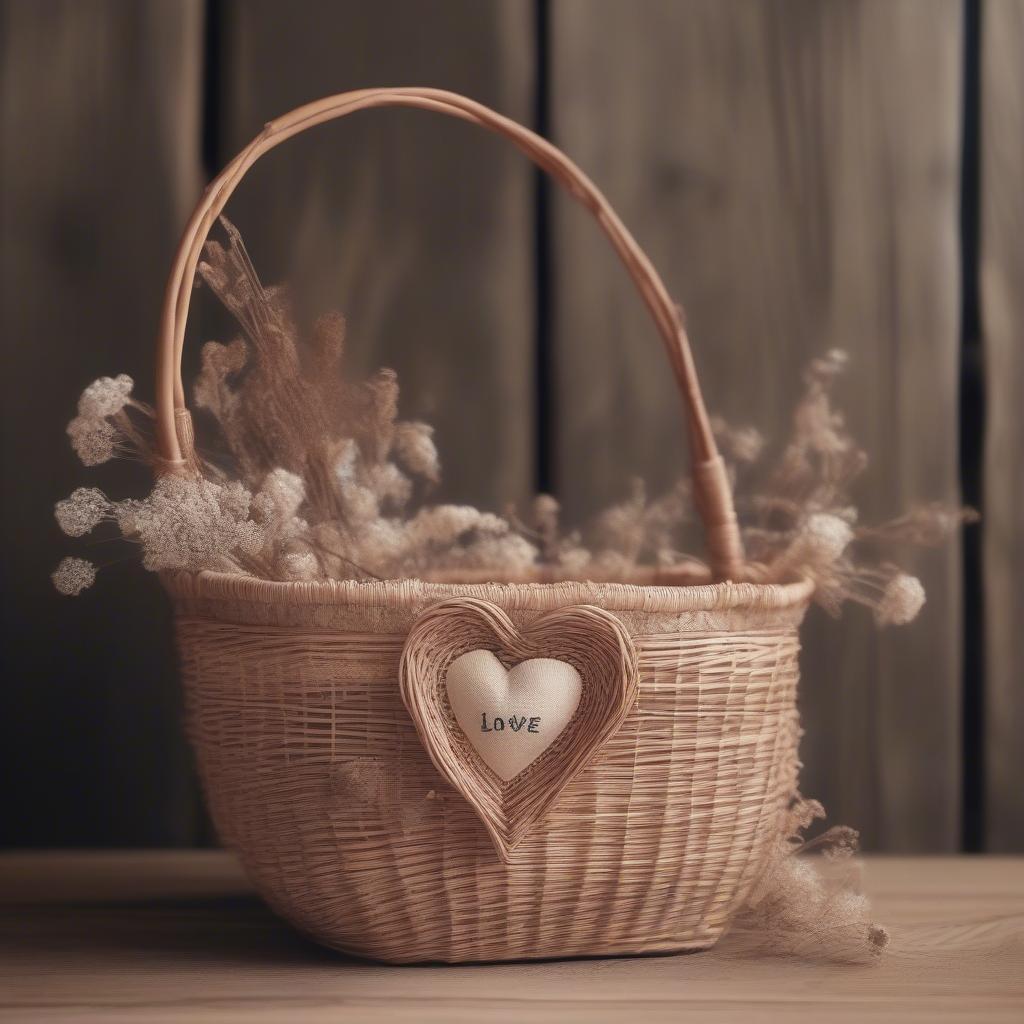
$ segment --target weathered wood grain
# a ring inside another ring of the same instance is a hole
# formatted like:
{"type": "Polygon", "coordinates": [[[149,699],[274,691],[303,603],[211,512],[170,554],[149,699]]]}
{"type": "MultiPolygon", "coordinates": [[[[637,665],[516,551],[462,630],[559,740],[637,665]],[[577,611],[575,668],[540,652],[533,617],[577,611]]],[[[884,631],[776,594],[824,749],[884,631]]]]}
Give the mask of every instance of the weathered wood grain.
{"type": "MultiPolygon", "coordinates": [[[[835,344],[855,357],[843,400],[876,462],[860,498],[865,517],[878,518],[915,499],[956,498],[956,233],[962,36],[959,0],[730,0],[562,0],[550,5],[553,134],[607,190],[686,306],[712,408],[776,434],[784,430],[804,359],[835,344]]],[[[124,465],[83,477],[62,434],[81,386],[99,374],[129,370],[149,392],[153,328],[171,247],[200,186],[203,0],[0,0],[0,335],[3,347],[3,662],[7,684],[0,775],[15,779],[0,829],[6,842],[189,842],[198,832],[180,734],[169,625],[156,581],[128,567],[105,571],[89,599],[71,603],[52,594],[46,575],[71,548],[48,517],[52,501],[85,482],[123,494],[148,482],[124,465]]],[[[436,421],[447,471],[443,497],[497,506],[530,490],[534,469],[532,177],[518,155],[470,128],[422,113],[385,112],[348,120],[275,152],[231,207],[267,280],[292,276],[308,314],[336,304],[350,312],[354,372],[390,362],[407,381],[403,412],[436,421]]],[[[873,849],[953,849],[958,838],[959,562],[954,549],[921,560],[930,601],[915,627],[879,636],[856,609],[837,625],[815,616],[805,632],[805,789],[825,800],[833,819],[860,826],[873,849]]],[[[272,115],[324,93],[371,84],[422,83],[457,88],[528,122],[536,47],[531,4],[509,0],[357,4],[226,0],[214,64],[222,162],[272,115]]],[[[1020,734],[1024,725],[1020,518],[1021,293],[1021,3],[985,0],[982,104],[983,310],[990,410],[986,472],[987,763],[989,843],[1002,850],[1024,846],[1020,734]]],[[[572,516],[610,501],[635,471],[663,484],[686,468],[675,398],[655,337],[625,279],[581,210],[555,205],[557,483],[572,516]]],[[[214,317],[205,298],[190,334],[193,356],[214,317]]],[[[75,549],[104,561],[104,549],[75,549]]]]}
{"type": "MultiPolygon", "coordinates": [[[[864,520],[879,520],[918,500],[957,500],[958,236],[962,5],[956,0],[857,0],[828,4],[795,0],[649,0],[635,5],[606,0],[563,0],[551,8],[553,136],[601,185],[685,306],[710,407],[735,423],[751,423],[777,439],[786,433],[803,363],[832,346],[849,350],[853,364],[839,397],[874,462],[858,498],[864,520]]],[[[955,850],[959,837],[960,576],[958,552],[953,544],[914,563],[928,588],[929,604],[913,628],[879,635],[858,608],[837,625],[813,615],[804,632],[805,791],[824,800],[832,818],[861,828],[868,847],[892,850],[955,850]]],[[[644,474],[656,490],[687,469],[678,405],[655,335],[628,283],[580,212],[558,202],[554,218],[557,486],[570,512],[581,516],[616,498],[630,475],[644,474]]]]}
{"type": "Polygon", "coordinates": [[[878,920],[890,927],[893,944],[878,965],[854,966],[752,957],[729,936],[710,952],[682,956],[485,966],[396,968],[348,959],[315,946],[276,920],[253,895],[233,860],[224,852],[0,855],[0,1020],[63,1022],[263,1021],[486,1022],[573,1022],[786,1021],[1019,1021],[1024,995],[1024,861],[1017,859],[868,859],[864,881],[878,920]]]}
{"type": "MultiPolygon", "coordinates": [[[[304,318],[339,307],[349,318],[350,362],[355,374],[390,365],[405,382],[402,413],[434,423],[445,469],[441,496],[497,509],[531,491],[534,471],[532,170],[511,146],[451,119],[418,111],[389,110],[360,115],[293,140],[254,169],[230,208],[265,279],[287,279],[296,285],[304,318]]],[[[514,0],[455,0],[427,6],[392,0],[370,4],[234,0],[226,4],[223,23],[222,132],[225,159],[257,133],[265,120],[321,96],[367,86],[429,85],[463,92],[521,121],[530,121],[533,72],[532,8],[514,0]]]]}
{"type": "Polygon", "coordinates": [[[53,504],[79,485],[99,485],[118,495],[139,494],[149,487],[148,474],[124,463],[88,472],[76,461],[64,432],[82,388],[99,376],[130,372],[142,396],[152,396],[153,350],[163,282],[182,225],[200,190],[199,137],[203,4],[198,0],[6,0],[0,6],[0,340],[3,346],[2,409],[3,665],[5,707],[0,738],[4,800],[0,841],[20,844],[187,843],[197,840],[198,802],[181,733],[169,613],[157,580],[136,567],[104,570],[93,592],[75,602],[55,594],[48,576],[63,555],[74,553],[105,563],[125,552],[62,537],[52,517],[53,504]]]}
{"type": "Polygon", "coordinates": [[[986,679],[987,840],[992,850],[1024,850],[1024,558],[1024,412],[1024,149],[1024,5],[1014,0],[988,0],[983,9],[982,75],[981,194],[982,221],[981,264],[983,339],[988,413],[984,470],[984,601],[986,632],[986,679]]]}

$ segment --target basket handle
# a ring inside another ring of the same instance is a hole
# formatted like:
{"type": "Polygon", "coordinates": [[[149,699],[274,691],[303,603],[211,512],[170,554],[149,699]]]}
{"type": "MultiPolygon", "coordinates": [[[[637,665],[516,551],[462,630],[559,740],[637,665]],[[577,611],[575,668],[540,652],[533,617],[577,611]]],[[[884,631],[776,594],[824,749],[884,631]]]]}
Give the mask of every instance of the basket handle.
{"type": "Polygon", "coordinates": [[[712,572],[717,579],[737,579],[742,575],[744,558],[729,480],[712,433],[679,307],[674,303],[655,269],[597,187],[564,153],[532,131],[478,103],[455,93],[429,88],[365,89],[325,98],[296,109],[271,122],[224,169],[208,187],[188,223],[178,247],[165,292],[159,332],[156,390],[157,442],[167,472],[184,472],[194,459],[191,423],[185,404],[181,364],[184,335],[196,270],[207,235],[243,176],[261,156],[294,135],[320,124],[368,108],[395,106],[415,107],[442,113],[474,123],[512,141],[531,160],[549,174],[595,217],[638,289],[660,333],[686,407],[695,498],[704,528],[712,572]]]}

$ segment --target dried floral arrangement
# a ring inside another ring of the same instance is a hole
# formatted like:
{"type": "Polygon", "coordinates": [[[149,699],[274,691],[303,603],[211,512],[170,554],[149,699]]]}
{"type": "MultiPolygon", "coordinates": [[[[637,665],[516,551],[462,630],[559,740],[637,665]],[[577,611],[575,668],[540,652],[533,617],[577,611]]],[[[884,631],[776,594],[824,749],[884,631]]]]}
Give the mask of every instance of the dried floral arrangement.
{"type": "Polygon", "coordinates": [[[860,865],[856,858],[860,836],[855,830],[842,826],[834,827],[806,842],[802,836],[814,821],[826,817],[821,803],[797,796],[788,811],[785,824],[767,867],[733,924],[732,933],[738,949],[747,954],[784,956],[849,963],[869,963],[879,958],[890,942],[888,930],[872,921],[870,903],[861,890],[860,865]],[[813,850],[821,853],[825,861],[824,867],[801,855],[813,850]]]}
{"type": "MultiPolygon", "coordinates": [[[[147,570],[220,570],[279,580],[412,578],[440,569],[506,576],[541,570],[595,580],[627,578],[646,565],[688,573],[697,581],[709,575],[701,559],[680,550],[680,534],[695,517],[689,480],[684,479],[655,499],[635,480],[627,499],[601,513],[584,529],[562,530],[557,499],[540,495],[524,517],[511,508],[503,516],[462,505],[428,504],[430,492],[440,479],[440,462],[429,424],[398,419],[399,389],[395,372],[384,369],[358,384],[344,380],[345,320],[335,312],[319,318],[307,340],[299,337],[286,289],[262,286],[236,229],[224,220],[228,244],[208,243],[199,273],[240,324],[241,335],[230,343],[207,342],[193,398],[215,420],[230,457],[228,469],[204,458],[190,476],[161,476],[148,497],[114,501],[97,488],[80,488],[56,506],[56,519],[66,534],[78,538],[105,523],[139,549],[147,570]]],[[[847,359],[836,350],[812,362],[804,374],[805,389],[794,413],[792,435],[755,494],[737,494],[753,578],[766,582],[806,574],[816,581],[816,599],[834,614],[846,600],[868,605],[880,625],[910,622],[924,602],[920,582],[878,555],[890,546],[940,543],[961,524],[962,511],[929,504],[882,525],[861,525],[849,493],[868,462],[831,400],[831,388],[847,359]]],[[[132,396],[133,381],[125,375],[97,380],[86,389],[67,432],[75,450],[87,467],[124,455],[157,466],[150,407],[132,396]]],[[[749,479],[767,447],[758,431],[715,422],[718,441],[734,475],[749,479]]],[[[80,558],[67,558],[52,577],[59,591],[76,595],[94,580],[97,566],[80,558]]]]}
{"type": "MultiPolygon", "coordinates": [[[[524,516],[512,508],[500,515],[461,505],[428,503],[442,469],[429,424],[398,419],[399,389],[395,373],[384,368],[363,382],[347,382],[342,373],[346,323],[337,312],[319,318],[307,339],[299,336],[287,289],[263,287],[234,226],[223,220],[227,243],[209,242],[198,272],[240,325],[241,335],[229,343],[207,342],[193,399],[217,424],[228,465],[201,454],[190,475],[159,476],[149,496],[115,501],[97,488],[80,488],[56,505],[56,518],[64,533],[78,538],[106,524],[112,537],[135,545],[149,570],[216,570],[284,581],[404,578],[452,569],[482,579],[541,573],[595,580],[627,579],[645,567],[679,572],[696,581],[711,578],[706,565],[681,549],[685,527],[696,518],[688,479],[652,499],[638,480],[624,501],[602,512],[584,529],[563,529],[557,499],[539,495],[524,516]]],[[[891,562],[885,552],[899,545],[938,545],[971,513],[927,504],[881,525],[862,525],[850,495],[868,460],[832,403],[832,389],[847,360],[835,350],[808,365],[790,436],[773,465],[764,466],[767,446],[758,431],[715,422],[717,439],[733,475],[752,579],[765,582],[808,576],[816,583],[816,600],[834,615],[847,600],[870,607],[879,626],[913,620],[926,598],[921,583],[891,562]],[[760,475],[757,487],[745,494],[744,482],[760,475]]],[[[849,872],[830,883],[794,855],[806,848],[799,835],[822,811],[819,804],[796,799],[788,832],[741,919],[778,951],[854,960],[874,958],[885,946],[886,934],[868,921],[867,902],[854,893],[849,872]]],[[[102,378],[85,389],[67,433],[82,462],[89,467],[116,457],[132,457],[158,468],[151,407],[134,397],[131,378],[102,378]]],[[[57,590],[74,596],[92,584],[98,567],[91,561],[69,556],[52,575],[57,590]]],[[[846,858],[856,847],[856,833],[836,828],[814,842],[846,858]]]]}

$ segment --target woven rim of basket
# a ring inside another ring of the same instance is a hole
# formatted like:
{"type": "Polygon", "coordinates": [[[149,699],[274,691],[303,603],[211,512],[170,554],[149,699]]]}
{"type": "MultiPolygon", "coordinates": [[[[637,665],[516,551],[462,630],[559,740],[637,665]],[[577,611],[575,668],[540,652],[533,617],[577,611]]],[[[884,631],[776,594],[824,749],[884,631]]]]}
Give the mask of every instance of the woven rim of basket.
{"type": "MultiPolygon", "coordinates": [[[[807,578],[785,583],[734,582],[683,584],[645,583],[639,573],[635,582],[607,582],[578,580],[495,582],[444,582],[415,579],[372,581],[330,580],[307,582],[270,581],[237,574],[207,571],[199,573],[176,572],[163,574],[165,584],[174,596],[182,598],[208,598],[289,605],[337,605],[413,607],[429,601],[458,597],[475,597],[491,601],[507,609],[542,610],[570,605],[589,604],[611,611],[671,612],[781,609],[807,604],[815,587],[807,578]]],[[[645,578],[665,580],[667,574],[653,572],[645,578]]]]}

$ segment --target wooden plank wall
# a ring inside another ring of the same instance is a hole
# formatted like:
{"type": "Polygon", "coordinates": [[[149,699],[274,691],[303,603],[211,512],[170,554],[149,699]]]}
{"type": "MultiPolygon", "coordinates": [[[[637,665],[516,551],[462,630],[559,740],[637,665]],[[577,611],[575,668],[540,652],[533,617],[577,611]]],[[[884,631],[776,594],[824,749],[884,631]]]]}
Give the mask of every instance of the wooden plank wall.
{"type": "MultiPolygon", "coordinates": [[[[182,223],[200,193],[200,135],[203,7],[201,0],[8,0],[0,6],[0,248],[3,450],[3,667],[5,702],[0,721],[0,776],[4,781],[3,841],[34,845],[179,844],[195,841],[200,805],[178,719],[180,706],[168,610],[156,579],[132,565],[103,572],[88,599],[71,602],[56,595],[47,577],[70,546],[52,519],[53,502],[86,483],[130,494],[146,482],[136,468],[123,463],[86,474],[70,450],[64,431],[83,386],[100,375],[129,372],[144,395],[152,394],[152,352],[163,282],[182,223]]],[[[108,558],[99,547],[91,552],[101,562],[108,558]]]]}
{"type": "Polygon", "coordinates": [[[1021,534],[1024,521],[1024,418],[1021,401],[1024,394],[1024,157],[1024,6],[1016,0],[988,0],[983,9],[981,104],[982,306],[988,416],[984,475],[985,539],[984,562],[987,683],[986,705],[987,823],[989,849],[1024,850],[1024,634],[1024,541],[1021,534]]]}
{"type": "MultiPolygon", "coordinates": [[[[964,36],[962,0],[556,0],[457,0],[375,3],[254,0],[0,0],[0,136],[5,535],[4,651],[12,698],[3,724],[4,777],[26,778],[4,818],[15,842],[74,844],[194,842],[203,836],[180,733],[169,624],[156,583],[130,567],[105,574],[88,601],[58,601],[45,576],[67,547],[47,516],[52,501],[83,481],[62,435],[80,386],[101,373],[132,372],[148,392],[160,289],[176,235],[200,189],[203,127],[210,164],[221,165],[270,118],[324,93],[375,84],[429,84],[463,91],[526,123],[534,116],[539,9],[547,20],[547,107],[552,135],[603,187],[686,308],[712,409],[777,437],[786,431],[803,361],[832,346],[849,349],[853,362],[840,398],[875,462],[859,498],[864,517],[878,520],[917,500],[957,499],[960,166],[964,36]]],[[[441,497],[495,507],[525,498],[536,478],[534,177],[520,156],[491,136],[420,111],[368,113],[292,141],[256,168],[230,208],[266,281],[297,281],[302,315],[340,306],[349,316],[352,372],[392,364],[405,382],[404,413],[434,421],[447,471],[441,497]]],[[[881,634],[855,609],[839,624],[813,614],[804,635],[805,791],[827,803],[832,820],[861,827],[869,849],[954,850],[960,841],[961,569],[956,545],[919,561],[930,599],[915,627],[881,634]]],[[[983,307],[990,412],[986,470],[987,747],[990,844],[1024,848],[1020,787],[1022,696],[1020,503],[1021,268],[1022,6],[1019,0],[986,0],[983,61],[983,307]]],[[[551,463],[570,519],[613,501],[637,472],[657,490],[686,469],[678,408],[654,333],[627,281],[583,211],[555,198],[550,225],[553,400],[551,463]]],[[[225,329],[207,297],[197,303],[189,350],[225,329]]],[[[94,479],[121,493],[142,482],[124,465],[94,479]]]]}
{"type": "MultiPolygon", "coordinates": [[[[841,399],[875,463],[859,499],[866,520],[882,518],[918,499],[957,500],[958,238],[961,54],[960,0],[852,0],[831,4],[777,0],[643,0],[562,0],[552,6],[552,124],[554,137],[598,180],[687,310],[697,361],[713,411],[784,437],[804,362],[831,347],[847,348],[853,361],[841,399]]],[[[813,614],[804,632],[805,792],[823,799],[833,820],[861,828],[866,846],[891,850],[954,849],[959,843],[960,729],[959,552],[954,545],[920,562],[930,601],[913,629],[882,634],[856,609],[837,624],[813,614]]],[[[563,202],[555,212],[558,486],[581,515],[612,500],[630,472],[662,486],[686,469],[678,406],[652,329],[635,295],[583,216],[563,202]]]]}
{"type": "MultiPolygon", "coordinates": [[[[85,382],[125,370],[151,395],[152,349],[162,287],[178,234],[201,190],[204,115],[217,119],[208,157],[218,168],[270,118],[320,95],[371,84],[426,83],[468,92],[526,122],[532,114],[533,7],[510,0],[447,2],[424,21],[407,4],[205,3],[201,0],[2,0],[0,158],[3,184],[4,506],[5,558],[4,665],[13,683],[4,729],[2,777],[26,780],[9,799],[0,841],[34,844],[177,844],[207,838],[179,722],[180,711],[169,614],[156,580],[131,564],[101,573],[95,591],[73,603],[54,594],[47,575],[70,546],[49,515],[54,501],[85,482],[130,495],[149,484],[124,464],[85,474],[70,451],[63,429],[85,382]],[[208,11],[221,17],[212,34],[217,81],[203,82],[208,11]],[[215,102],[204,111],[204,84],[215,102]]],[[[512,148],[466,125],[421,112],[366,114],[292,143],[257,168],[231,208],[267,281],[301,280],[308,314],[340,306],[350,314],[354,372],[391,364],[409,382],[404,413],[433,421],[448,462],[442,497],[491,507],[522,498],[533,487],[533,173],[512,148]]],[[[223,321],[204,297],[190,332],[190,357],[223,321]]]]}
{"type": "MultiPolygon", "coordinates": [[[[434,424],[445,470],[441,497],[491,507],[525,499],[534,487],[534,416],[533,175],[529,164],[506,142],[456,120],[421,111],[386,110],[364,113],[294,139],[254,169],[230,208],[264,277],[301,283],[301,309],[308,318],[338,307],[348,316],[351,364],[357,374],[390,365],[406,383],[402,413],[434,424]]],[[[223,7],[221,164],[275,116],[323,95],[374,85],[432,85],[470,94],[520,121],[530,121],[534,75],[532,7],[517,0],[446,0],[423,18],[404,0],[357,4],[231,0],[223,7]]]]}

